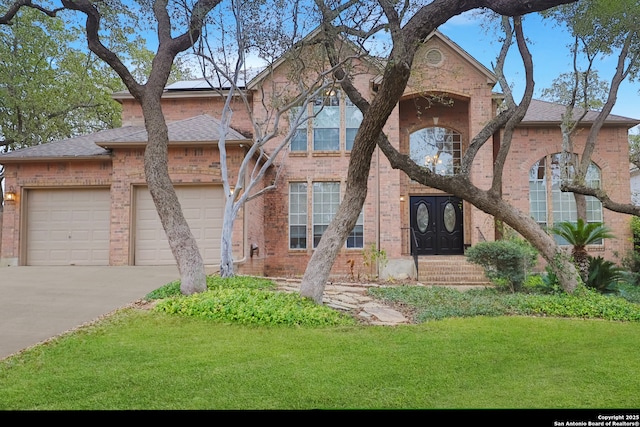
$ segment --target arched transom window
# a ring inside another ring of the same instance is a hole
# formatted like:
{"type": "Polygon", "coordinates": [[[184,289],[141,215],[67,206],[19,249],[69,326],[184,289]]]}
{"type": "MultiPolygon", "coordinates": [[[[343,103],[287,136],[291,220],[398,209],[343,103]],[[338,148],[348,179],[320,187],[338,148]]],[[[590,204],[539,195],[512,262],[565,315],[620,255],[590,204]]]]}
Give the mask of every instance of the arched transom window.
{"type": "MultiPolygon", "coordinates": [[[[529,182],[530,214],[541,226],[550,228],[555,224],[566,221],[577,222],[577,211],[574,194],[560,191],[562,165],[560,152],[542,158],[531,167],[529,175],[529,182]]],[[[603,222],[602,203],[596,198],[586,195],[586,206],[587,222],[603,222]]],[[[586,184],[593,188],[599,188],[601,184],[601,170],[592,162],[588,169],[586,177],[586,184]]],[[[571,174],[572,170],[567,171],[571,174]]]]}
{"type": "Polygon", "coordinates": [[[461,163],[461,135],[449,129],[441,127],[429,127],[413,132],[410,136],[410,158],[419,165],[428,168],[436,174],[445,175],[452,175],[459,172],[461,163]]]}

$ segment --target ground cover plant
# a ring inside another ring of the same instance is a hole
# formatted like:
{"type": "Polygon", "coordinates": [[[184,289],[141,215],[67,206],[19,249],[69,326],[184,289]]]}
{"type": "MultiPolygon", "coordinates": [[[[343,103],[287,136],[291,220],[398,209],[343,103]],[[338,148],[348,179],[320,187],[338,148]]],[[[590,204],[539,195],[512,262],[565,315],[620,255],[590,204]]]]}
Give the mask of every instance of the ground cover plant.
{"type": "Polygon", "coordinates": [[[545,316],[639,322],[640,318],[640,306],[637,302],[637,290],[630,287],[625,287],[632,300],[626,299],[624,292],[620,296],[604,295],[593,289],[585,287],[580,288],[572,294],[557,292],[545,294],[535,293],[515,293],[502,291],[494,288],[460,291],[451,288],[415,286],[395,286],[389,287],[370,288],[369,293],[379,299],[397,305],[402,309],[411,311],[415,322],[420,323],[430,320],[436,320],[452,317],[493,316],[545,316]]]}
{"type": "Polygon", "coordinates": [[[240,276],[225,278],[210,275],[207,279],[207,291],[187,296],[181,294],[179,281],[173,282],[149,294],[146,298],[150,300],[160,300],[154,307],[155,311],[173,314],[206,318],[211,320],[244,324],[316,326],[345,325],[355,324],[355,318],[325,306],[316,304],[310,300],[302,297],[298,294],[279,292],[275,290],[276,285],[268,279],[240,276]]]}

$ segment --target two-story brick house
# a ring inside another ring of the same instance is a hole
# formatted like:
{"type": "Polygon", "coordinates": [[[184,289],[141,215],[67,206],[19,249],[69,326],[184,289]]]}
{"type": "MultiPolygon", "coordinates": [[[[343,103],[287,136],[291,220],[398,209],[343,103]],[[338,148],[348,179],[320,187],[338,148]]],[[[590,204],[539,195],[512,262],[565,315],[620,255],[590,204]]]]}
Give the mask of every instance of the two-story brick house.
{"type": "MultiPolygon", "coordinates": [[[[7,153],[0,157],[6,171],[6,190],[17,197],[5,203],[0,261],[2,265],[154,265],[175,263],[146,187],[142,163],[146,137],[140,105],[125,92],[113,95],[123,106],[123,127],[7,153]]],[[[362,116],[341,92],[333,90],[306,106],[310,115],[318,114],[298,128],[277,175],[276,189],[245,204],[234,228],[234,256],[239,272],[275,276],[301,275],[318,241],[342,198],[351,146],[362,116]]],[[[335,263],[333,274],[344,275],[354,272],[371,273],[363,264],[363,254],[372,249],[384,250],[387,262],[382,275],[412,274],[414,257],[427,258],[462,255],[466,247],[495,238],[494,219],[466,202],[410,181],[403,172],[393,169],[378,149],[373,155],[367,198],[359,220],[335,263]]],[[[494,116],[499,101],[494,74],[438,31],[419,49],[408,88],[384,127],[390,141],[421,164],[443,174],[454,172],[471,138],[494,116]]],[[[207,264],[218,265],[223,202],[218,144],[224,93],[211,90],[203,81],[177,83],[167,87],[161,103],[170,131],[169,170],[186,216],[207,264]]],[[[505,169],[503,196],[543,225],[550,226],[555,222],[576,219],[572,195],[558,191],[557,156],[562,141],[559,125],[563,107],[535,100],[519,127],[505,169]]],[[[630,200],[627,132],[639,121],[610,115],[601,132],[589,178],[605,188],[614,200],[630,200]]],[[[591,248],[610,259],[630,248],[629,217],[604,210],[596,200],[588,200],[588,220],[605,222],[617,236],[591,248]]],[[[232,182],[252,137],[253,129],[246,110],[238,104],[234,110],[232,128],[226,136],[232,182]]],[[[495,145],[499,143],[499,134],[479,152],[472,170],[474,183],[484,189],[490,185],[495,145]]],[[[260,74],[243,88],[253,104],[253,117],[264,116],[262,90],[290,73],[260,74]]],[[[374,62],[363,61],[353,80],[365,96],[374,97],[381,74],[374,62]]],[[[576,148],[581,149],[587,130],[577,135],[576,148]]],[[[276,181],[276,167],[266,181],[276,181]]],[[[284,60],[277,66],[287,68],[284,60]]]]}

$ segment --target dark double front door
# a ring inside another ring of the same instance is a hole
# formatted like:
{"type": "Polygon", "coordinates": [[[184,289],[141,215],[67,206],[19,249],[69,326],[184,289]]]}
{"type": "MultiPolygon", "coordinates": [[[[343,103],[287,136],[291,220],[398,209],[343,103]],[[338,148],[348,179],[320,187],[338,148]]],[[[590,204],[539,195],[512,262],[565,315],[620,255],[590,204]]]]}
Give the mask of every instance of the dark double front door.
{"type": "Polygon", "coordinates": [[[415,242],[412,246],[412,253],[419,255],[447,255],[463,253],[462,200],[451,196],[411,196],[410,201],[411,206],[410,213],[410,223],[415,235],[415,242]]]}

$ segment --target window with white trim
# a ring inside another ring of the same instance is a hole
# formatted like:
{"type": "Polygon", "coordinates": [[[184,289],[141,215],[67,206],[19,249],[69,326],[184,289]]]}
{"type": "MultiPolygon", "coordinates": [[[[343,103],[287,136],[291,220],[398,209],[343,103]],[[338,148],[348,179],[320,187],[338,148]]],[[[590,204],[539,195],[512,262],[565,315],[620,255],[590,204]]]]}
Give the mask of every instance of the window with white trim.
{"type": "MultiPolygon", "coordinates": [[[[352,147],[363,116],[359,109],[351,103],[349,99],[343,93],[333,90],[327,90],[325,94],[309,103],[307,113],[310,120],[303,120],[295,131],[291,141],[290,149],[294,152],[308,151],[310,145],[313,151],[333,152],[342,150],[350,151],[352,147]]],[[[301,107],[291,109],[291,119],[295,118],[301,107]]]]}
{"type": "Polygon", "coordinates": [[[346,122],[345,150],[351,151],[353,147],[354,140],[363,118],[363,115],[359,108],[354,105],[353,104],[348,97],[345,100],[345,124],[346,122]]]}
{"type": "Polygon", "coordinates": [[[307,207],[307,182],[293,182],[289,184],[289,248],[294,249],[307,249],[307,222],[308,218],[307,207]]]}
{"type": "Polygon", "coordinates": [[[340,100],[336,92],[331,89],[325,96],[317,98],[314,102],[313,111],[314,116],[312,121],[313,131],[313,151],[338,151],[340,148],[340,100]]]}
{"type": "Polygon", "coordinates": [[[312,198],[313,208],[312,222],[313,238],[313,248],[317,247],[321,237],[336,213],[340,202],[340,182],[313,182],[313,194],[312,198]]]}
{"type": "MultiPolygon", "coordinates": [[[[314,182],[311,187],[311,237],[313,244],[313,248],[316,248],[323,234],[334,217],[340,204],[340,182],[314,182]]],[[[289,249],[307,249],[309,216],[307,212],[308,188],[306,183],[292,181],[289,185],[289,249]]],[[[353,229],[347,238],[346,248],[364,248],[364,218],[361,212],[353,229]]]]}
{"type": "MultiPolygon", "coordinates": [[[[306,111],[303,111],[300,118],[299,125],[295,130],[292,136],[290,144],[290,151],[308,151],[308,123],[306,111]]],[[[298,114],[303,107],[295,107],[291,109],[291,115],[293,119],[297,118],[298,114]]]]}

